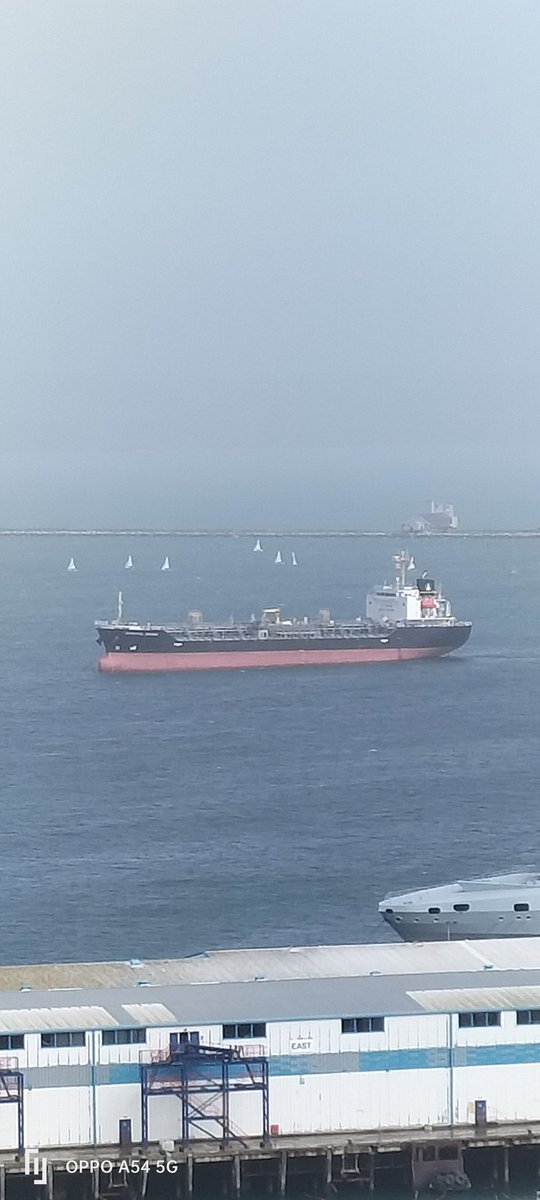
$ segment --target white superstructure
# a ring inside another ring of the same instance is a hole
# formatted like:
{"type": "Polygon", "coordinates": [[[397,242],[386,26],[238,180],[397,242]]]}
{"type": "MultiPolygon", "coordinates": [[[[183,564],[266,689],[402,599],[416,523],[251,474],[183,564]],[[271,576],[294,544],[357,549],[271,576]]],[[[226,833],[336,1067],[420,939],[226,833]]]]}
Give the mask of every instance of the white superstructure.
{"type": "Polygon", "coordinates": [[[535,871],[523,871],[460,881],[386,897],[379,905],[379,913],[405,941],[460,940],[464,938],[521,937],[540,937],[540,874],[535,871]]]}
{"type": "Polygon", "coordinates": [[[441,588],[425,573],[415,580],[408,581],[408,572],[415,569],[414,560],[409,558],[407,553],[403,551],[393,559],[396,572],[394,583],[373,588],[368,594],[366,600],[366,617],[377,625],[427,621],[447,623],[453,621],[450,603],[442,594],[441,588]]]}
{"type": "MultiPolygon", "coordinates": [[[[489,1122],[540,1121],[540,939],[467,943],[350,945],[217,952],[179,960],[0,968],[0,1080],[22,1079],[25,1143],[43,1148],[118,1144],[121,1121],[135,1144],[141,1141],[141,1079],[148,1066],[167,1058],[171,1042],[184,1039],[195,1047],[238,1047],[245,1059],[261,1054],[268,1063],[270,1135],[473,1125],[476,1104],[484,1101],[489,1122]]],[[[151,1142],[181,1139],[179,1095],[149,1094],[148,1135],[151,1142]]],[[[230,1094],[230,1117],[235,1136],[261,1136],[261,1096],[256,1092],[230,1094]]],[[[17,1148],[19,1106],[15,1100],[0,1105],[0,1150],[17,1148]]]]}

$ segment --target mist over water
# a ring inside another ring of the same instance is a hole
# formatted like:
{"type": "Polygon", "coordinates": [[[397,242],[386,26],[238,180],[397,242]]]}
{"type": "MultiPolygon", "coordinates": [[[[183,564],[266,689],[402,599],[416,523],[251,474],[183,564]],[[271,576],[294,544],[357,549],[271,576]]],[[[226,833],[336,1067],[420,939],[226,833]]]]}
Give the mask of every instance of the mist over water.
{"type": "Polygon", "coordinates": [[[501,869],[538,859],[537,783],[540,767],[536,722],[540,691],[536,598],[540,584],[540,542],[427,541],[414,545],[417,566],[442,579],[457,614],[475,622],[471,641],[460,654],[441,661],[349,667],[121,677],[99,676],[93,621],[115,614],[117,590],[124,589],[126,618],[171,621],[196,607],[212,618],[244,617],[272,604],[298,616],[329,606],[336,615],[359,615],[365,588],[392,576],[391,555],[400,545],[387,540],[263,540],[264,554],[254,555],[248,539],[3,538],[0,545],[5,708],[0,733],[4,889],[3,962],[177,956],[215,947],[384,940],[391,936],[377,914],[377,902],[387,892],[501,869]],[[279,544],[286,562],[281,568],[272,562],[279,544]],[[165,553],[170,556],[171,572],[160,572],[165,553]],[[79,571],[66,572],[72,554],[79,571]],[[299,568],[287,565],[294,548],[299,568]],[[130,552],[135,569],[123,569],[130,552]]]}

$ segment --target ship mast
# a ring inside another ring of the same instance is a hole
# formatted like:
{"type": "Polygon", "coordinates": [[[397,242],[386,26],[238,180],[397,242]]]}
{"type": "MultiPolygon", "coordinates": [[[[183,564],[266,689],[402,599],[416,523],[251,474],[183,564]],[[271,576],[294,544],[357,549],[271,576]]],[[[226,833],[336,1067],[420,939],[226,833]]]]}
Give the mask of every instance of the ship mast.
{"type": "Polygon", "coordinates": [[[406,579],[406,572],[411,561],[406,553],[403,549],[398,555],[393,556],[393,562],[396,569],[396,586],[398,590],[405,587],[406,579]]]}

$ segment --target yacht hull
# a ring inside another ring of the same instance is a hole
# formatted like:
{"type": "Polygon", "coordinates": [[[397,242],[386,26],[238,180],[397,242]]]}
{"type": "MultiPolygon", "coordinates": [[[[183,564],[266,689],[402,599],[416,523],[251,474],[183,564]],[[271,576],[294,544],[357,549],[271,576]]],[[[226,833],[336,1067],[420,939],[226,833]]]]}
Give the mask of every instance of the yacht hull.
{"type": "Polygon", "coordinates": [[[540,937],[540,911],[526,914],[482,912],[471,914],[450,914],[437,917],[426,917],[426,913],[388,914],[382,913],[385,921],[392,927],[402,940],[409,942],[425,942],[449,940],[454,941],[470,939],[484,940],[501,937],[540,937]]]}
{"type": "Polygon", "coordinates": [[[540,937],[540,873],[532,869],[522,869],[510,873],[458,881],[386,897],[378,906],[382,917],[403,940],[421,942],[452,940],[540,937]]]}

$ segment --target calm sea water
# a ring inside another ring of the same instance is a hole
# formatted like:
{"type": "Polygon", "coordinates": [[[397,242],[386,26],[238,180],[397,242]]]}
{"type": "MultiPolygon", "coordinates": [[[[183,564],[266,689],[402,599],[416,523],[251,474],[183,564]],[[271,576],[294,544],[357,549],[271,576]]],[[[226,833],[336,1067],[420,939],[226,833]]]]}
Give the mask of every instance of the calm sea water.
{"type": "Polygon", "coordinates": [[[387,939],[391,936],[377,914],[377,902],[387,891],[540,861],[539,780],[540,649],[539,645],[540,541],[437,541],[415,544],[417,565],[441,578],[458,614],[474,619],[472,641],[460,654],[441,662],[159,676],[112,677],[97,674],[94,619],[114,615],[117,590],[123,587],[127,617],[168,621],[196,607],[211,617],[244,616],[272,604],[298,615],[328,607],[341,616],[362,612],[365,588],[391,574],[390,555],[400,547],[389,540],[266,540],[264,555],[252,554],[252,540],[226,539],[0,538],[2,647],[1,802],[3,923],[0,953],[3,962],[185,955],[208,948],[387,939]],[[278,543],[287,562],[279,568],[272,562],[278,543]],[[166,553],[172,562],[169,574],[158,569],[166,553]],[[75,555],[79,571],[67,574],[69,556],[75,555]],[[134,555],[134,571],[123,570],[127,553],[134,555]],[[298,568],[288,565],[291,548],[298,554],[298,568]]]}

